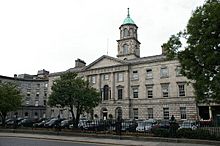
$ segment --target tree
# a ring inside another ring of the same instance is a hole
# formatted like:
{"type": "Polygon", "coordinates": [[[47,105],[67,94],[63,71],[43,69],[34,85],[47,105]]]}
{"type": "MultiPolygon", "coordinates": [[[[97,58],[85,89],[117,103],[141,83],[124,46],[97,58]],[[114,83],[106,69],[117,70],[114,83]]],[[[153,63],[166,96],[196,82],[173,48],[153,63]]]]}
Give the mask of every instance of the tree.
{"type": "Polygon", "coordinates": [[[21,105],[22,101],[22,97],[19,90],[17,89],[16,85],[15,85],[11,83],[6,82],[2,82],[1,84],[0,82],[0,118],[1,116],[3,127],[5,124],[5,120],[8,112],[14,111],[18,109],[21,105]]]}
{"type": "Polygon", "coordinates": [[[165,48],[168,59],[178,59],[180,62],[182,68],[181,73],[189,79],[194,80],[193,84],[195,91],[196,99],[201,102],[220,102],[220,0],[207,0],[203,6],[198,7],[193,13],[187,24],[186,30],[180,32],[176,35],[172,35],[168,41],[168,42],[163,44],[162,47],[165,48]],[[183,43],[183,40],[187,42],[183,43]],[[180,47],[183,45],[184,44],[184,47],[180,47]]]}
{"type": "Polygon", "coordinates": [[[68,72],[66,72],[60,76],[60,79],[55,80],[55,81],[52,87],[52,92],[50,96],[49,97],[49,102],[48,100],[49,105],[54,106],[59,105],[62,107],[69,107],[70,112],[71,112],[74,123],[74,127],[77,128],[80,116],[81,113],[91,110],[99,104],[101,100],[100,95],[100,93],[94,88],[90,86],[88,81],[84,81],[81,77],[78,77],[76,73],[68,72]],[[76,117],[74,114],[74,107],[76,110],[76,117]]]}

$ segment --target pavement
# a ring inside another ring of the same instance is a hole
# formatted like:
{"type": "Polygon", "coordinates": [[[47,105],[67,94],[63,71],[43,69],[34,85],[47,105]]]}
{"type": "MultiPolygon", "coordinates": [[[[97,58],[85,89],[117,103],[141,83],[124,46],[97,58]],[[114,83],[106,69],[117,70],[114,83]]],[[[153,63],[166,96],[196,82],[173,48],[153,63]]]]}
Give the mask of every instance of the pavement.
{"type": "Polygon", "coordinates": [[[107,138],[99,138],[82,136],[78,137],[79,136],[70,136],[52,135],[39,134],[23,133],[14,133],[0,132],[0,137],[7,137],[30,138],[38,139],[51,140],[66,141],[75,142],[83,142],[101,144],[114,145],[133,146],[214,146],[212,145],[220,146],[220,142],[214,143],[210,141],[210,143],[203,141],[200,140],[200,143],[195,143],[193,140],[188,141],[185,143],[176,139],[176,143],[175,141],[171,142],[160,141],[159,139],[156,141],[150,141],[147,139],[144,141],[137,140],[133,139],[132,140],[124,139],[120,139],[120,136],[118,139],[114,138],[115,139],[107,138]]]}

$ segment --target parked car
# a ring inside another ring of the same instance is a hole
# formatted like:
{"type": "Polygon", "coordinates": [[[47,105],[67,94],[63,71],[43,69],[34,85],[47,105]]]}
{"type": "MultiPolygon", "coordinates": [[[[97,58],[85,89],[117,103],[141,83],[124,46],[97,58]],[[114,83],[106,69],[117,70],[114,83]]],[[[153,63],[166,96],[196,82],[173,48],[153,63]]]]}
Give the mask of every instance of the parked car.
{"type": "Polygon", "coordinates": [[[14,118],[11,118],[6,120],[5,123],[6,127],[11,128],[13,128],[15,126],[19,126],[19,123],[24,119],[21,117],[16,118],[18,119],[14,118]]]}
{"type": "Polygon", "coordinates": [[[43,120],[33,124],[33,127],[38,128],[43,128],[45,123],[50,121],[52,119],[45,119],[47,118],[43,119],[43,120]]]}
{"type": "Polygon", "coordinates": [[[44,127],[48,128],[52,128],[56,127],[60,125],[61,121],[66,120],[61,118],[60,119],[56,118],[54,118],[44,124],[44,127]]]}
{"type": "Polygon", "coordinates": [[[73,120],[65,120],[61,121],[61,125],[60,123],[61,127],[62,128],[69,128],[70,125],[73,124],[73,120]]]}
{"type": "Polygon", "coordinates": [[[138,123],[136,121],[132,120],[124,120],[126,121],[122,121],[121,126],[121,130],[124,131],[131,132],[135,132],[136,130],[137,125],[138,127],[138,123]]]}
{"type": "MultiPolygon", "coordinates": [[[[78,128],[81,128],[79,129],[83,130],[87,129],[88,125],[93,122],[86,119],[81,119],[80,121],[79,119],[78,128]]],[[[71,128],[74,126],[72,125],[69,127],[71,128]]]]}
{"type": "Polygon", "coordinates": [[[149,120],[141,121],[136,122],[138,123],[138,126],[136,127],[136,131],[141,132],[147,132],[151,131],[152,128],[155,124],[156,126],[157,121],[156,123],[156,120],[150,119],[149,120]]]}
{"type": "Polygon", "coordinates": [[[25,119],[24,119],[18,123],[18,126],[27,127],[32,127],[33,125],[33,120],[27,118],[25,119]]]}
{"type": "Polygon", "coordinates": [[[170,127],[170,121],[168,120],[162,120],[157,122],[159,123],[153,127],[156,128],[154,127],[158,128],[169,129],[170,127]]]}
{"type": "Polygon", "coordinates": [[[197,129],[199,126],[197,122],[196,121],[186,120],[187,121],[182,121],[184,122],[180,125],[179,129],[185,128],[189,128],[193,130],[197,129]]]}

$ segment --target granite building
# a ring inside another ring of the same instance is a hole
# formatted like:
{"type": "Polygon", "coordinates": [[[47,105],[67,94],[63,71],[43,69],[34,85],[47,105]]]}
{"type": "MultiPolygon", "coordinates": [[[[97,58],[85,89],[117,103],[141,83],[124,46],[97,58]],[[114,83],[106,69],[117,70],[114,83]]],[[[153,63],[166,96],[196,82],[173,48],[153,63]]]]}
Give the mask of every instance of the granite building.
{"type": "MultiPolygon", "coordinates": [[[[120,32],[120,37],[118,41],[118,51],[117,58],[104,55],[99,58],[90,64],[86,66],[85,62],[80,59],[76,60],[76,66],[66,71],[76,72],[81,76],[82,76],[90,82],[92,86],[100,90],[102,101],[93,111],[93,117],[101,119],[107,119],[111,117],[115,118],[120,117],[124,119],[169,119],[173,114],[177,120],[194,119],[198,119],[198,109],[193,92],[193,88],[191,84],[188,84],[189,80],[180,74],[180,65],[178,60],[167,60],[163,50],[161,55],[150,56],[144,57],[140,57],[140,43],[138,40],[138,27],[131,18],[128,10],[128,14],[123,23],[119,28],[120,32]]],[[[58,78],[62,72],[57,73],[53,73],[49,75],[49,84],[48,92],[51,93],[51,87],[54,80],[58,78]]],[[[56,107],[47,111],[49,116],[56,116],[58,112],[56,107]]],[[[62,109],[61,114],[66,117],[69,117],[68,109],[62,109]]]]}
{"type": "MultiPolygon", "coordinates": [[[[138,28],[134,21],[131,18],[128,9],[128,13],[122,24],[119,28],[120,37],[117,41],[118,45],[117,49],[118,53],[116,58],[110,56],[104,55],[88,65],[81,59],[77,59],[75,63],[75,67],[67,70],[68,71],[77,73],[85,79],[89,81],[91,85],[101,92],[102,102],[95,109],[94,107],[92,118],[104,119],[120,117],[124,119],[169,119],[173,114],[178,121],[185,120],[208,120],[208,121],[220,119],[220,105],[214,102],[206,103],[197,103],[195,97],[193,88],[190,80],[180,74],[181,67],[178,60],[168,60],[165,55],[166,51],[163,47],[160,55],[140,57],[140,43],[138,40],[138,28]]],[[[48,107],[47,112],[47,116],[52,117],[56,116],[59,114],[67,118],[70,117],[68,109],[59,107],[53,108],[48,107]]],[[[55,79],[59,78],[59,75],[67,71],[60,72],[49,74],[48,94],[52,93],[51,88],[55,79]]]]}
{"type": "Polygon", "coordinates": [[[37,118],[44,117],[46,112],[46,104],[48,85],[48,78],[49,72],[45,70],[40,70],[37,75],[32,75],[26,74],[16,75],[15,73],[14,77],[9,77],[0,75],[0,82],[11,82],[17,85],[17,86],[20,91],[23,98],[22,106],[21,106],[19,110],[12,112],[8,114],[8,117],[12,117],[16,112],[18,115],[18,117],[22,117],[37,118]]]}

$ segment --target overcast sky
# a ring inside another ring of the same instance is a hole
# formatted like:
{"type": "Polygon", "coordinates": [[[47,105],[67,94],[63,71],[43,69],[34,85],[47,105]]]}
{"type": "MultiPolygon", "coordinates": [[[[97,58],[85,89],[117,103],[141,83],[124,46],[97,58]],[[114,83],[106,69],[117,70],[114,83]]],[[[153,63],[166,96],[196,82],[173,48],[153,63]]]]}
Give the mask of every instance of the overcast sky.
{"type": "Polygon", "coordinates": [[[45,69],[51,72],[57,72],[66,70],[75,66],[75,60],[79,58],[85,61],[87,65],[103,55],[107,55],[107,49],[109,56],[116,57],[117,51],[117,41],[119,38],[119,27],[127,15],[127,8],[130,7],[130,15],[138,27],[138,38],[141,43],[140,49],[141,57],[161,54],[161,45],[168,40],[169,36],[184,29],[194,9],[204,3],[204,0],[0,0],[0,75],[9,76],[25,73],[32,74],[36,74],[38,70],[45,69]]]}

